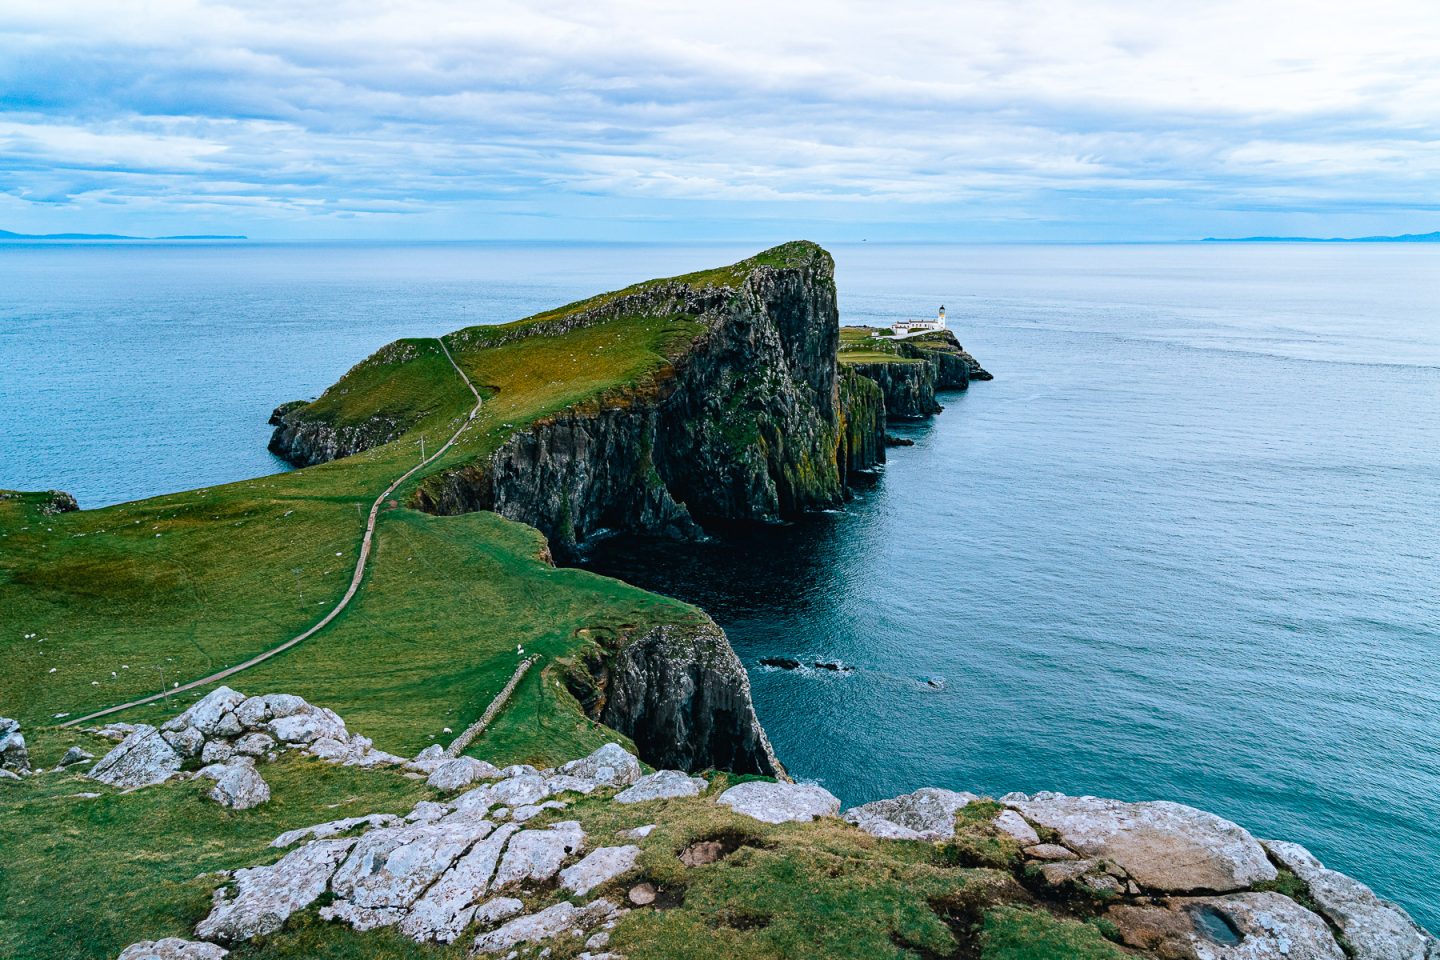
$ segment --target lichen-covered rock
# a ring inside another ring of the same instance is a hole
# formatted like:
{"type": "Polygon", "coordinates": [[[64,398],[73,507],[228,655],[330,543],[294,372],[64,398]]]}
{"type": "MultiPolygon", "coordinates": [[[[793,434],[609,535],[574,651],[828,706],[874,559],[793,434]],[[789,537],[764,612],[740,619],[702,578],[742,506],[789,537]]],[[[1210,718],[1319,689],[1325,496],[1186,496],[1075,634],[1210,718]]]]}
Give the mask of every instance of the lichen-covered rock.
{"type": "Polygon", "coordinates": [[[442,822],[426,821],[371,830],[361,837],[348,857],[335,873],[331,886],[337,897],[351,901],[357,906],[371,908],[407,907],[475,843],[489,834],[495,825],[482,819],[464,817],[442,822]]]}
{"type": "Polygon", "coordinates": [[[346,818],[284,832],[271,842],[270,847],[281,848],[291,846],[301,840],[322,839],[346,832],[360,826],[375,827],[392,825],[400,822],[401,818],[388,814],[374,814],[366,816],[346,818]]]}
{"type": "Polygon", "coordinates": [[[1440,957],[1440,942],[1417,925],[1400,906],[1381,899],[1366,885],[1348,876],[1327,868],[1303,846],[1293,843],[1274,841],[1261,841],[1266,849],[1283,865],[1295,873],[1307,886],[1312,898],[1327,918],[1337,926],[1351,946],[1354,960],[1426,960],[1431,957],[1440,957]]]}
{"type": "Polygon", "coordinates": [[[224,889],[218,891],[211,913],[197,925],[196,934],[203,939],[236,942],[278,930],[294,912],[309,906],[325,891],[336,868],[357,842],[355,837],[312,841],[286,855],[274,865],[237,870],[233,877],[234,894],[227,896],[224,889]]]}
{"type": "Polygon", "coordinates": [[[651,800],[698,796],[709,785],[703,778],[690,776],[681,771],[673,770],[662,770],[650,775],[642,777],[631,786],[614,797],[615,802],[624,803],[637,803],[651,800]]]}
{"type": "Polygon", "coordinates": [[[730,788],[720,795],[716,802],[731,808],[736,812],[767,823],[807,822],[818,817],[833,816],[839,812],[839,799],[818,785],[759,781],[749,781],[730,788]]]}
{"type": "MultiPolygon", "coordinates": [[[[513,824],[503,824],[461,856],[413,905],[401,925],[401,931],[417,941],[453,942],[470,922],[476,911],[476,904],[484,898],[490,887],[502,850],[507,842],[520,828],[513,824]]],[[[523,906],[518,900],[500,898],[492,902],[485,918],[493,923],[518,913],[523,906]],[[506,913],[511,902],[516,907],[506,913]]]]}
{"type": "Polygon", "coordinates": [[[57,769],[63,769],[83,763],[94,759],[93,755],[79,746],[70,746],[57,765],[57,769]]]}
{"type": "Polygon", "coordinates": [[[640,848],[634,845],[604,847],[594,850],[577,863],[560,871],[559,878],[561,887],[578,896],[584,896],[594,889],[633,869],[639,860],[640,848]]]}
{"type": "Polygon", "coordinates": [[[1276,878],[1276,872],[1257,840],[1240,826],[1210,813],[1169,801],[1130,803],[1117,800],[1042,793],[1026,800],[1011,800],[1007,804],[1031,821],[1058,833],[1064,845],[1088,857],[1102,858],[1123,867],[1142,887],[1158,891],[1233,891],[1276,878]]]}
{"type": "Polygon", "coordinates": [[[437,766],[427,779],[427,784],[433,788],[445,791],[455,791],[469,786],[478,780],[499,778],[502,772],[492,764],[475,758],[462,756],[445,760],[437,766]]]}
{"type": "Polygon", "coordinates": [[[221,960],[228,955],[229,951],[215,944],[170,937],[155,941],[144,941],[133,944],[122,951],[117,960],[221,960]]]}
{"type": "Polygon", "coordinates": [[[513,837],[505,851],[495,875],[492,889],[501,890],[516,884],[544,882],[555,876],[566,859],[580,851],[585,844],[585,834],[577,821],[562,821],[542,830],[522,830],[513,837]]]}
{"type": "Polygon", "coordinates": [[[215,764],[202,768],[195,776],[215,781],[215,786],[208,791],[207,797],[227,808],[237,810],[246,810],[267,802],[271,799],[269,786],[256,769],[253,757],[236,756],[222,764],[215,764]]]}
{"type": "Polygon", "coordinates": [[[200,758],[202,764],[207,765],[227,762],[235,753],[234,745],[229,741],[218,739],[206,741],[201,751],[200,758]]]}
{"type": "Polygon", "coordinates": [[[1125,944],[1164,958],[1192,958],[1196,960],[1345,960],[1345,956],[1323,919],[1281,894],[1270,892],[1252,892],[1201,898],[1175,898],[1159,904],[1126,904],[1112,907],[1104,916],[1112,923],[1125,944]]]}
{"type": "Polygon", "coordinates": [[[279,742],[295,744],[310,744],[325,737],[344,743],[350,739],[342,718],[329,709],[307,704],[303,708],[293,713],[275,717],[265,725],[265,730],[279,742]]]}
{"type": "Polygon", "coordinates": [[[1038,834],[1032,826],[1021,816],[1013,810],[1005,809],[996,816],[993,822],[996,828],[1023,846],[1037,845],[1040,839],[1038,834]]]}
{"type": "Polygon", "coordinates": [[[852,363],[846,365],[854,372],[877,383],[884,397],[884,407],[887,417],[893,419],[920,419],[939,413],[943,409],[935,398],[936,380],[934,367],[923,361],[898,357],[894,360],[852,363]]]}
{"type": "Polygon", "coordinates": [[[162,728],[162,737],[183,757],[193,757],[199,755],[206,743],[205,736],[198,729],[192,726],[186,726],[177,730],[166,730],[162,728]]]}
{"type": "Polygon", "coordinates": [[[276,744],[274,739],[267,734],[260,732],[252,732],[239,737],[234,744],[234,749],[237,754],[253,757],[263,756],[274,748],[276,744]]]}
{"type": "Polygon", "coordinates": [[[20,722],[9,718],[0,718],[0,768],[17,774],[25,774],[31,771],[28,750],[25,739],[20,730],[20,722]]]}
{"type": "Polygon", "coordinates": [[[607,900],[600,899],[580,909],[568,902],[561,902],[534,914],[517,918],[492,931],[479,935],[474,942],[474,951],[478,953],[497,953],[509,950],[522,943],[538,943],[570,930],[588,931],[617,915],[619,910],[607,900]]]}
{"type": "Polygon", "coordinates": [[[886,839],[939,840],[953,838],[956,812],[978,798],[975,794],[935,788],[923,788],[912,793],[851,808],[844,813],[843,818],[871,835],[886,839]]]}
{"type": "Polygon", "coordinates": [[[575,777],[605,786],[622,787],[635,783],[641,775],[639,763],[635,757],[616,743],[606,743],[587,757],[562,764],[558,769],[558,774],[575,777]]]}
{"type": "MultiPolygon", "coordinates": [[[[217,735],[227,714],[233,723],[233,711],[246,699],[244,695],[228,687],[222,685],[209,693],[178,715],[165,722],[160,729],[168,732],[179,731],[192,726],[207,738],[217,735]]],[[[237,723],[229,735],[241,732],[237,723]]]]}
{"type": "Polygon", "coordinates": [[[432,744],[421,751],[411,760],[404,764],[404,768],[409,771],[422,773],[428,776],[443,763],[448,759],[445,754],[444,748],[438,744],[432,744]]]}
{"type": "Polygon", "coordinates": [[[90,779],[123,789],[149,786],[164,782],[182,767],[182,759],[155,727],[139,723],[122,742],[106,754],[87,774],[90,779]]]}

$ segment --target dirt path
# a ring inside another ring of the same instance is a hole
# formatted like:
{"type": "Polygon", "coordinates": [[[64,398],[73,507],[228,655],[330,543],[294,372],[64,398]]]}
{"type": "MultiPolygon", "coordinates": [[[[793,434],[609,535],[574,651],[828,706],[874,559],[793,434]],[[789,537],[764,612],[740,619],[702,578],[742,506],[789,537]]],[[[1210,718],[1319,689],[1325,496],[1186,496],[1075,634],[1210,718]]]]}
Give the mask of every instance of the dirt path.
{"type": "Polygon", "coordinates": [[[371,550],[375,528],[382,504],[398,487],[420,470],[437,460],[453,446],[479,413],[483,402],[476,386],[454,360],[443,340],[436,338],[447,359],[475,397],[475,404],[465,421],[442,447],[392,482],[373,502],[369,512],[359,554],[350,584],[341,599],[322,619],[300,634],[243,662],[202,678],[182,684],[169,690],[100,710],[62,723],[61,727],[73,726],[107,715],[167,698],[173,695],[221,681],[271,658],[310,638],[331,623],[349,604],[359,591],[371,550]]]}

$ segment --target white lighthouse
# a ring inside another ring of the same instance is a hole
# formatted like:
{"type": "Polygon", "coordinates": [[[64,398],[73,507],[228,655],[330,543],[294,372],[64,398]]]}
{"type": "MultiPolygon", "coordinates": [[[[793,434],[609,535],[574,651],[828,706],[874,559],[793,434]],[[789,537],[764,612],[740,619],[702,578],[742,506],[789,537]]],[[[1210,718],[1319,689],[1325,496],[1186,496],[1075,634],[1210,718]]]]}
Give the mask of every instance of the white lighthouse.
{"type": "Polygon", "coordinates": [[[923,333],[942,331],[947,328],[945,307],[941,305],[938,309],[936,318],[932,320],[911,320],[897,321],[890,326],[895,337],[905,337],[923,333]]]}

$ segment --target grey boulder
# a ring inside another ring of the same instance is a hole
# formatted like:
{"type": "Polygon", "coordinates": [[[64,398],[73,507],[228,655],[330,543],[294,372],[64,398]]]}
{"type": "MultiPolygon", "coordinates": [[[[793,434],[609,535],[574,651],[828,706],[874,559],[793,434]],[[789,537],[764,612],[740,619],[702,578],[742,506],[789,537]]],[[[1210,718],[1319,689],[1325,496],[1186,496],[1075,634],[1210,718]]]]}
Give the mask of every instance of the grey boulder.
{"type": "Polygon", "coordinates": [[[179,770],[182,764],[182,759],[155,727],[139,723],[124,740],[105,755],[87,774],[90,779],[123,789],[142,787],[162,783],[179,770]]]}
{"type": "Polygon", "coordinates": [[[57,766],[62,769],[95,759],[92,754],[78,746],[73,746],[68,749],[59,762],[57,766]]]}
{"type": "MultiPolygon", "coordinates": [[[[488,890],[503,848],[520,827],[505,823],[462,855],[415,903],[401,925],[401,931],[418,942],[432,941],[452,943],[477,914],[476,903],[484,897],[488,890]]],[[[489,922],[493,924],[519,912],[524,905],[506,898],[490,902],[489,922]],[[517,905],[513,911],[504,912],[509,902],[517,905]]]]}
{"type": "Polygon", "coordinates": [[[807,822],[818,817],[833,816],[839,811],[839,799],[818,785],[760,781],[749,781],[730,788],[717,798],[717,803],[729,807],[736,812],[766,823],[807,822]]]}
{"type": "Polygon", "coordinates": [[[144,941],[133,944],[122,951],[117,960],[221,960],[228,955],[229,951],[222,947],[211,943],[192,941],[172,937],[154,941],[144,941]]]}
{"type": "Polygon", "coordinates": [[[1348,876],[1327,868],[1302,845],[1287,842],[1261,841],[1275,858],[1307,884],[1311,896],[1326,917],[1336,925],[1350,944],[1355,960],[1424,960],[1428,957],[1440,956],[1440,945],[1435,938],[1418,926],[1402,908],[1378,897],[1368,886],[1348,876]]]}
{"type": "Polygon", "coordinates": [[[499,778],[500,770],[490,763],[470,757],[457,757],[446,760],[436,767],[427,780],[427,785],[443,791],[455,791],[469,786],[478,780],[499,778]]]}
{"type": "Polygon", "coordinates": [[[624,803],[635,803],[661,799],[698,796],[708,785],[704,778],[690,776],[682,771],[672,770],[664,770],[641,778],[614,797],[615,802],[624,803]]]}
{"type": "Polygon", "coordinates": [[[958,792],[936,788],[923,788],[912,793],[851,808],[844,813],[843,818],[871,835],[886,839],[939,840],[953,838],[955,813],[978,798],[975,794],[958,792]]]}
{"type": "Polygon", "coordinates": [[[640,779],[641,772],[638,760],[616,743],[607,743],[587,757],[563,764],[557,769],[557,773],[591,781],[600,785],[616,787],[626,787],[640,779]]]}
{"type": "Polygon", "coordinates": [[[20,722],[9,718],[0,718],[0,768],[16,774],[29,773],[31,768],[26,741],[20,730],[20,722]]]}
{"type": "Polygon", "coordinates": [[[253,758],[236,756],[222,764],[213,764],[200,770],[195,776],[215,781],[215,786],[209,790],[207,796],[224,807],[235,810],[246,810],[268,802],[270,798],[270,787],[256,769],[253,758]]]}
{"type": "Polygon", "coordinates": [[[365,908],[389,908],[408,907],[445,871],[475,843],[489,834],[495,825],[479,818],[463,818],[445,823],[426,821],[371,830],[360,838],[350,855],[335,873],[331,886],[337,896],[365,908]]]}
{"type": "Polygon", "coordinates": [[[245,696],[230,688],[222,685],[209,693],[178,715],[163,724],[161,730],[168,732],[177,732],[191,726],[207,738],[221,734],[219,730],[233,728],[235,733],[240,732],[238,725],[234,723],[233,710],[245,700],[245,696]],[[230,715],[230,720],[224,721],[225,715],[230,715]]]}
{"type": "Polygon", "coordinates": [[[614,905],[602,898],[580,909],[568,902],[561,902],[534,914],[517,918],[490,932],[481,934],[474,942],[474,951],[478,953],[497,953],[508,950],[522,943],[537,943],[571,930],[588,931],[616,916],[619,912],[614,905]]]}
{"type": "Polygon", "coordinates": [[[1065,846],[1088,857],[1104,859],[1121,867],[1141,886],[1158,891],[1184,892],[1199,891],[1228,892],[1273,879],[1278,875],[1257,840],[1243,828],[1213,814],[1168,801],[1129,803],[1119,800],[1040,793],[1027,800],[1013,800],[1007,803],[1030,821],[1057,832],[1065,846]]]}

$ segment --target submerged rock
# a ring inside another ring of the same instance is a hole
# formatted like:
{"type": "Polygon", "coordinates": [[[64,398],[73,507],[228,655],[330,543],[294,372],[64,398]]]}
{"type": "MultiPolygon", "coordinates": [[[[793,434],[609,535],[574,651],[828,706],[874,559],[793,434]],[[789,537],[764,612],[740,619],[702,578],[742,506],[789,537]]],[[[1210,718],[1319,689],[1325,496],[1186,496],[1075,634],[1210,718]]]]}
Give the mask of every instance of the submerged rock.
{"type": "Polygon", "coordinates": [[[729,788],[716,799],[719,804],[730,807],[736,812],[767,823],[807,822],[818,817],[833,816],[839,811],[839,799],[818,785],[759,781],[749,781],[729,788]]]}
{"type": "Polygon", "coordinates": [[[1274,841],[1262,841],[1265,848],[1282,864],[1304,881],[1312,898],[1327,918],[1338,927],[1350,945],[1354,960],[1423,960],[1440,956],[1440,941],[1418,926],[1402,908],[1380,898],[1366,885],[1348,876],[1327,868],[1303,846],[1293,843],[1274,841]]]}
{"type": "Polygon", "coordinates": [[[936,788],[923,788],[913,793],[869,803],[849,809],[842,818],[868,833],[886,839],[939,840],[953,837],[956,812],[979,798],[975,794],[958,792],[936,788]]]}
{"type": "Polygon", "coordinates": [[[123,789],[151,786],[163,782],[180,770],[182,759],[155,727],[139,723],[124,740],[104,756],[87,774],[90,779],[123,789]]]}
{"type": "Polygon", "coordinates": [[[1258,842],[1243,828],[1213,814],[1170,801],[1129,803],[1117,800],[1043,793],[1026,800],[1010,800],[1007,804],[1032,822],[1057,832],[1065,846],[1084,855],[1104,859],[1123,867],[1141,886],[1158,891],[1188,892],[1200,890],[1222,892],[1242,889],[1256,883],[1275,879],[1277,873],[1258,842]]]}
{"type": "Polygon", "coordinates": [[[763,666],[767,666],[780,669],[791,670],[799,669],[803,663],[797,659],[789,657],[761,657],[759,663],[763,666]]]}

